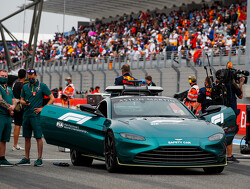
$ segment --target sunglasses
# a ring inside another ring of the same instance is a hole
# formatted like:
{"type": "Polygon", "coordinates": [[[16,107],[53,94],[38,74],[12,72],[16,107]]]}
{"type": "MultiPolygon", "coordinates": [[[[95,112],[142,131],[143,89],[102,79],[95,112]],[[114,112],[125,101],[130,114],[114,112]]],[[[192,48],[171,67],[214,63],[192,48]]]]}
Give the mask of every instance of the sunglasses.
{"type": "Polygon", "coordinates": [[[27,70],[27,73],[30,74],[31,74],[35,73],[35,70],[27,70]]]}

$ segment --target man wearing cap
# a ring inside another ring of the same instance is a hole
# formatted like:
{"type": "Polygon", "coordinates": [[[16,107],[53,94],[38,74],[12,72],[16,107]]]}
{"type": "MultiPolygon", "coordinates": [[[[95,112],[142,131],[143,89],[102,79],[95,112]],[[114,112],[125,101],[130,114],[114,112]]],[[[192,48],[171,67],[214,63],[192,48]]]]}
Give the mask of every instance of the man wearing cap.
{"type": "Polygon", "coordinates": [[[193,110],[193,108],[195,105],[198,97],[199,89],[198,85],[197,84],[197,80],[195,76],[194,75],[190,75],[188,79],[189,79],[189,83],[191,87],[188,92],[186,99],[184,99],[184,104],[191,110],[193,110]]]}
{"type": "Polygon", "coordinates": [[[34,166],[41,166],[43,165],[42,158],[43,144],[42,137],[42,129],[40,123],[40,112],[42,111],[43,97],[45,95],[49,97],[49,101],[48,101],[47,105],[52,104],[55,100],[53,95],[47,86],[47,85],[38,81],[36,71],[35,69],[28,69],[27,72],[29,80],[29,83],[25,84],[21,92],[21,103],[24,107],[23,124],[23,137],[25,137],[25,157],[18,163],[15,165],[30,165],[30,152],[31,142],[32,130],[34,134],[34,138],[36,138],[38,150],[38,157],[36,161],[34,162],[34,166]]]}
{"type": "Polygon", "coordinates": [[[128,64],[124,64],[122,67],[122,76],[115,78],[115,83],[113,84],[118,85],[133,85],[133,82],[130,81],[136,80],[135,78],[130,75],[130,66],[128,64]]]}
{"type": "Polygon", "coordinates": [[[75,88],[72,82],[72,78],[71,77],[67,77],[66,76],[65,81],[66,86],[63,92],[62,98],[62,102],[63,106],[66,106],[67,104],[68,101],[70,106],[74,105],[73,104],[73,101],[75,93],[75,88]]]}
{"type": "Polygon", "coordinates": [[[0,69],[0,121],[0,167],[5,166],[13,166],[13,164],[9,162],[5,159],[6,143],[10,141],[11,129],[11,118],[14,114],[14,109],[15,107],[14,102],[14,97],[11,88],[7,87],[8,74],[6,70],[2,69],[1,71],[0,69]]]}

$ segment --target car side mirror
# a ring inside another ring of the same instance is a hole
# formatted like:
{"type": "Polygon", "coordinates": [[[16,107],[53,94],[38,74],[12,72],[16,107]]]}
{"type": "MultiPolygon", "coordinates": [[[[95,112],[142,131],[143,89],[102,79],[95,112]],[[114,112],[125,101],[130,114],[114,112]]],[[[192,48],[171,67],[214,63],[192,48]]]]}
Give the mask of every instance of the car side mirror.
{"type": "Polygon", "coordinates": [[[94,107],[89,104],[83,104],[85,105],[80,105],[80,110],[83,111],[93,114],[99,116],[104,117],[104,115],[98,110],[94,108],[96,107],[94,107]]]}
{"type": "Polygon", "coordinates": [[[209,106],[206,110],[206,112],[199,115],[196,117],[200,118],[210,114],[216,113],[220,111],[221,111],[221,106],[219,105],[213,105],[209,106]]]}
{"type": "Polygon", "coordinates": [[[212,105],[210,106],[206,109],[206,110],[208,114],[216,113],[220,111],[221,111],[221,106],[216,105],[212,105]]]}

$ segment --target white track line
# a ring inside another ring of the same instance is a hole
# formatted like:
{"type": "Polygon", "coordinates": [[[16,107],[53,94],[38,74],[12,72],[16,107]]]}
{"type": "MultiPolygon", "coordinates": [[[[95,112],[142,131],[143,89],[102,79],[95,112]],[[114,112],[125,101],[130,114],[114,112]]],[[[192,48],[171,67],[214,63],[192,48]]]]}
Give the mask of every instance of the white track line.
{"type": "MultiPolygon", "coordinates": [[[[70,159],[41,159],[44,161],[70,161],[70,159]]],[[[20,161],[20,159],[9,159],[8,157],[8,161],[20,161]]],[[[32,160],[38,160],[36,159],[30,159],[30,160],[34,161],[32,160]]]]}

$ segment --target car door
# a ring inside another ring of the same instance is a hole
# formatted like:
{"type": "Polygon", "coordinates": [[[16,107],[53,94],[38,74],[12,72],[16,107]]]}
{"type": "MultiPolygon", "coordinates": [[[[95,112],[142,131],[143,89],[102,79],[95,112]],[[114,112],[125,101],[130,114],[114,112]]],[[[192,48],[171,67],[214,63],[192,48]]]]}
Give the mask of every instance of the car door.
{"type": "Polygon", "coordinates": [[[95,115],[84,111],[76,110],[69,109],[53,105],[49,105],[44,107],[41,113],[41,121],[44,137],[47,143],[50,144],[78,150],[84,153],[96,155],[103,155],[103,146],[101,146],[104,136],[104,127],[107,123],[106,118],[101,116],[95,115]]]}
{"type": "Polygon", "coordinates": [[[210,106],[212,107],[211,112],[209,112],[205,114],[199,119],[202,119],[214,124],[215,124],[223,128],[225,132],[226,136],[226,141],[229,145],[231,143],[234,137],[236,129],[237,129],[236,124],[236,116],[232,108],[221,105],[213,105],[215,106],[210,106]],[[219,111],[216,111],[216,108],[219,108],[219,111]],[[212,110],[214,109],[215,111],[212,110]]]}

